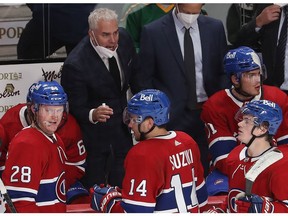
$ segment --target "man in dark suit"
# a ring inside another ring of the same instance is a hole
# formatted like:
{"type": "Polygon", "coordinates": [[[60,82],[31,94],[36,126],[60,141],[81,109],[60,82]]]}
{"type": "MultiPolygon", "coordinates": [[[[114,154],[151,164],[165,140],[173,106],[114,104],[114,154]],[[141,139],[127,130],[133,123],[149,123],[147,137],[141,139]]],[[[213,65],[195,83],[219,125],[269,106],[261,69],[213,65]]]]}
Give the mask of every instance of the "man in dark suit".
{"type": "Polygon", "coordinates": [[[141,64],[140,75],[142,82],[142,88],[156,88],[166,93],[171,99],[171,119],[168,125],[168,129],[181,130],[191,135],[199,145],[203,164],[207,173],[208,166],[207,159],[207,152],[208,145],[204,129],[204,123],[201,121],[200,116],[202,105],[207,99],[212,94],[228,85],[228,80],[223,69],[223,58],[227,50],[226,36],[222,22],[207,16],[199,15],[203,4],[176,4],[174,9],[170,13],[151,23],[143,27],[142,31],[139,56],[141,64]],[[185,29],[190,30],[190,35],[193,41],[194,51],[186,51],[187,45],[184,45],[185,29]],[[193,60],[195,60],[195,64],[186,68],[185,52],[188,52],[187,57],[194,53],[194,59],[188,61],[188,65],[193,60]],[[196,83],[191,81],[189,73],[191,68],[195,69],[196,83]],[[196,89],[197,96],[191,97],[193,85],[196,89]],[[190,107],[190,102],[197,98],[197,103],[190,107]]]}
{"type": "MultiPolygon", "coordinates": [[[[234,3],[230,5],[230,6],[227,13],[226,20],[227,38],[228,40],[231,44],[230,49],[237,48],[236,46],[235,48],[235,41],[237,40],[238,34],[238,33],[242,27],[242,26],[246,24],[252,20],[259,4],[247,3],[234,3]]],[[[254,42],[256,43],[251,44],[250,48],[257,52],[261,52],[261,45],[258,40],[254,42]]]]}
{"type": "Polygon", "coordinates": [[[67,56],[71,51],[87,33],[88,27],[87,19],[91,11],[93,11],[97,4],[58,4],[27,4],[32,13],[32,19],[28,22],[20,36],[17,48],[17,55],[18,59],[44,59],[65,45],[67,56]]]}
{"type": "MultiPolygon", "coordinates": [[[[283,67],[285,63],[286,65],[288,61],[287,57],[284,61],[280,62],[281,57],[279,55],[279,44],[281,35],[281,31],[284,21],[284,5],[270,4],[259,4],[255,13],[254,18],[250,22],[243,26],[239,32],[237,37],[236,46],[243,46],[241,45],[249,46],[256,41],[260,41],[262,49],[262,58],[267,70],[267,78],[264,82],[264,84],[277,86],[288,93],[288,68],[283,67]]],[[[287,33],[285,38],[287,40],[287,33]]],[[[287,32],[287,25],[286,30],[287,32]]]]}
{"type": "Polygon", "coordinates": [[[137,65],[137,57],[133,42],[127,32],[123,29],[118,27],[118,21],[117,14],[112,10],[105,8],[100,8],[93,11],[88,18],[89,24],[89,36],[85,37],[74,49],[69,55],[64,63],[62,73],[61,83],[68,95],[70,108],[70,112],[74,115],[79,123],[83,133],[83,138],[86,145],[87,153],[87,164],[86,173],[83,184],[88,188],[96,184],[107,183],[120,186],[124,175],[123,163],[127,152],[132,146],[132,141],[131,134],[126,126],[122,121],[122,113],[127,104],[127,99],[126,95],[129,85],[133,91],[135,86],[132,81],[137,65]],[[118,65],[118,71],[114,77],[113,71],[118,65]]]}

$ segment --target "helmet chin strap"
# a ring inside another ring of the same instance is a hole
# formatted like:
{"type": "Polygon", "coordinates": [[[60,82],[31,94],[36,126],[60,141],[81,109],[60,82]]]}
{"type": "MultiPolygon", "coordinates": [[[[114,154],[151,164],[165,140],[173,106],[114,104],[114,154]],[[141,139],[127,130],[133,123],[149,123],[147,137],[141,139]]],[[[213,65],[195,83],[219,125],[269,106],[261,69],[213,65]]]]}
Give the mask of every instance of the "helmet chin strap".
{"type": "Polygon", "coordinates": [[[256,126],[254,126],[251,131],[252,138],[250,140],[247,144],[244,145],[248,148],[256,138],[264,137],[266,134],[267,133],[258,136],[254,135],[253,132],[255,130],[256,126]]]}
{"type": "Polygon", "coordinates": [[[148,132],[141,132],[140,127],[142,123],[141,123],[139,124],[138,125],[138,130],[140,133],[140,141],[146,140],[146,135],[150,133],[155,127],[155,124],[152,126],[148,132]]]}

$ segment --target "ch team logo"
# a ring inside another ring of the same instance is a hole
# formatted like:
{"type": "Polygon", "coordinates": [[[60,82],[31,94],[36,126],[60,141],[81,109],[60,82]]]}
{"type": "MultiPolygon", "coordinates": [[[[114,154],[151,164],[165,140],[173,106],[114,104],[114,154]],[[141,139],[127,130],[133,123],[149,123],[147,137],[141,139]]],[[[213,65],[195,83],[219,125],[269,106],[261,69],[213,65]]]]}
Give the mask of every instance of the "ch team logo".
{"type": "Polygon", "coordinates": [[[63,203],[66,203],[65,181],[65,172],[62,172],[57,180],[55,190],[56,195],[59,201],[63,203]]]}
{"type": "Polygon", "coordinates": [[[239,193],[244,192],[244,191],[237,189],[234,189],[230,190],[230,191],[228,195],[228,201],[229,209],[231,213],[236,212],[237,212],[236,205],[235,203],[236,197],[239,193]]]}

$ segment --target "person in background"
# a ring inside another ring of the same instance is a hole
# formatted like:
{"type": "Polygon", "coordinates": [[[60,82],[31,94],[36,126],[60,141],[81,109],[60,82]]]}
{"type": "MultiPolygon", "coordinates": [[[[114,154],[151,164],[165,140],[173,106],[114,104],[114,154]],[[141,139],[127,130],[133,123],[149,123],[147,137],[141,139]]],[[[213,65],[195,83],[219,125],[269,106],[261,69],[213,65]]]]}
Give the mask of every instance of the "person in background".
{"type": "MultiPolygon", "coordinates": [[[[147,4],[135,11],[128,14],[125,27],[128,32],[131,36],[134,42],[134,43],[137,53],[139,53],[140,47],[140,39],[142,27],[147,24],[159,18],[168,13],[174,8],[174,4],[162,3],[158,3],[154,4],[147,4]]],[[[201,10],[201,14],[207,15],[207,11],[202,8],[201,10]]]]}
{"type": "MultiPolygon", "coordinates": [[[[237,138],[242,144],[234,148],[229,155],[226,162],[227,170],[227,175],[229,178],[228,213],[288,213],[288,188],[287,183],[288,177],[288,173],[282,170],[287,170],[288,162],[287,155],[275,146],[273,137],[277,132],[283,118],[281,108],[274,102],[267,100],[255,100],[246,104],[235,114],[235,118],[238,122],[238,134],[237,138]]],[[[212,208],[210,212],[222,212],[220,208],[212,208]]]]}
{"type": "Polygon", "coordinates": [[[88,30],[87,19],[91,11],[93,11],[97,4],[26,4],[32,12],[32,19],[28,22],[20,36],[17,46],[17,55],[18,59],[44,59],[52,54],[65,45],[67,56],[71,51],[86,34],[88,30]]]}
{"type": "Polygon", "coordinates": [[[199,146],[201,154],[201,158],[206,176],[208,173],[208,146],[205,133],[204,124],[200,118],[200,114],[202,110],[202,106],[209,96],[221,89],[228,87],[228,80],[223,69],[223,58],[227,50],[227,43],[223,23],[219,20],[200,14],[203,4],[175,4],[174,9],[170,12],[162,17],[146,25],[142,29],[141,40],[139,56],[141,68],[140,66],[139,80],[141,80],[141,89],[153,88],[158,89],[166,93],[171,100],[171,119],[167,126],[167,130],[178,130],[186,132],[193,137],[199,146]],[[184,42],[188,44],[184,46],[184,42]]]}
{"type": "Polygon", "coordinates": [[[131,36],[134,42],[134,46],[135,46],[137,52],[139,52],[140,46],[140,37],[142,28],[144,25],[149,23],[161,17],[169,12],[174,8],[174,4],[160,3],[156,3],[154,4],[148,4],[143,7],[140,9],[128,15],[126,23],[126,29],[131,36]]]}
{"type": "Polygon", "coordinates": [[[7,137],[5,129],[0,120],[0,154],[1,152],[0,157],[0,178],[2,175],[2,173],[4,169],[4,165],[6,158],[6,154],[1,153],[7,151],[6,148],[8,141],[7,142],[7,137]]]}
{"type": "MultiPolygon", "coordinates": [[[[87,153],[82,138],[82,134],[79,125],[73,116],[69,113],[65,113],[62,118],[61,122],[56,131],[65,145],[65,153],[67,157],[65,163],[66,170],[69,170],[65,174],[65,188],[67,191],[67,205],[73,201],[75,202],[78,197],[77,202],[85,202],[78,199],[81,199],[87,200],[89,193],[83,186],[80,181],[85,173],[85,165],[87,153]]],[[[4,114],[0,120],[0,123],[7,129],[7,140],[6,145],[1,146],[0,166],[2,171],[5,169],[5,162],[9,144],[16,134],[24,128],[29,127],[33,121],[33,114],[31,110],[32,100],[32,94],[37,86],[47,84],[51,89],[50,94],[58,94],[58,89],[63,89],[57,82],[46,82],[40,81],[32,84],[29,88],[26,99],[26,103],[20,103],[11,108],[4,114]]]]}
{"type": "Polygon", "coordinates": [[[55,133],[62,120],[63,114],[67,114],[68,109],[67,96],[60,85],[57,86],[55,81],[51,83],[38,83],[33,91],[31,95],[32,100],[31,107],[31,111],[33,114],[33,121],[31,126],[25,128],[18,133],[10,142],[2,178],[3,182],[7,189],[7,191],[12,200],[17,212],[22,213],[50,213],[55,212],[60,213],[66,212],[65,169],[65,165],[66,157],[64,144],[59,136],[55,133]]]}
{"type": "Polygon", "coordinates": [[[237,40],[235,44],[237,46],[249,46],[257,41],[260,41],[263,61],[267,69],[267,78],[264,83],[268,85],[273,85],[281,88],[287,95],[288,89],[288,68],[284,65],[287,65],[288,60],[287,55],[287,19],[286,12],[288,7],[286,3],[277,3],[273,4],[259,4],[252,20],[245,25],[241,28],[238,34],[237,40]]]}
{"type": "MultiPolygon", "coordinates": [[[[283,122],[280,126],[278,131],[274,135],[276,144],[280,145],[288,143],[288,132],[287,115],[288,99],[286,94],[277,87],[264,85],[262,83],[265,78],[265,68],[256,52],[249,47],[244,47],[244,46],[228,51],[224,58],[224,67],[233,87],[223,90],[216,93],[207,100],[203,106],[203,110],[201,114],[201,119],[205,122],[206,128],[206,133],[209,145],[210,162],[212,171],[217,173],[208,176],[208,178],[225,173],[226,161],[228,154],[240,143],[236,140],[238,133],[237,121],[234,120],[234,116],[240,108],[244,106],[247,102],[263,99],[269,100],[275,102],[282,108],[284,117],[283,122]]],[[[213,184],[207,184],[208,193],[210,194],[215,187],[213,184]]],[[[228,192],[228,187],[226,187],[226,191],[228,192]]],[[[224,177],[228,181],[227,177],[224,177]]]]}
{"type": "MultiPolygon", "coordinates": [[[[6,132],[3,126],[0,121],[0,161],[1,164],[5,162],[2,162],[6,160],[6,154],[5,156],[1,154],[1,151],[2,153],[4,147],[7,146],[6,132]]],[[[6,212],[6,202],[4,201],[4,197],[0,192],[0,213],[2,213],[6,212]]],[[[0,177],[2,180],[2,171],[3,173],[2,167],[0,167],[0,177]]]]}
{"type": "Polygon", "coordinates": [[[132,4],[126,3],[128,4],[123,4],[122,11],[121,9],[121,14],[119,16],[119,26],[124,28],[126,27],[127,19],[127,18],[129,14],[134,12],[142,8],[147,5],[149,4],[145,3],[130,3],[132,4]]]}
{"type": "Polygon", "coordinates": [[[91,13],[88,19],[89,25],[88,35],[77,45],[66,59],[63,66],[62,72],[61,83],[68,95],[69,99],[69,107],[71,112],[77,120],[83,134],[83,138],[87,152],[87,163],[86,172],[83,181],[84,185],[87,189],[91,187],[96,183],[99,184],[104,182],[113,185],[121,186],[124,174],[123,162],[128,151],[132,146],[132,138],[127,127],[122,121],[122,114],[127,102],[127,91],[130,86],[132,93],[137,92],[134,80],[138,65],[137,56],[132,40],[128,33],[122,28],[118,28],[118,17],[115,11],[105,8],[98,8],[91,13]]]}
{"type": "Polygon", "coordinates": [[[204,207],[208,198],[205,184],[203,168],[201,164],[199,148],[195,141],[186,133],[178,131],[167,131],[166,126],[169,121],[170,107],[170,101],[166,94],[156,89],[147,89],[136,94],[128,101],[128,105],[123,114],[123,120],[131,130],[138,143],[129,151],[125,160],[125,176],[123,182],[123,187],[121,191],[115,187],[100,185],[94,185],[92,192],[93,196],[91,207],[95,210],[106,213],[123,212],[130,213],[177,213],[199,213],[204,207]]]}
{"type": "MultiPolygon", "coordinates": [[[[234,3],[229,8],[228,13],[226,18],[226,22],[227,36],[228,40],[231,44],[231,49],[234,48],[238,48],[234,46],[237,41],[237,38],[239,34],[240,29],[245,25],[252,20],[259,4],[247,3],[242,3],[238,4],[234,3]]],[[[258,53],[261,53],[261,45],[259,41],[255,41],[255,43],[251,44],[250,47],[258,53]]]]}

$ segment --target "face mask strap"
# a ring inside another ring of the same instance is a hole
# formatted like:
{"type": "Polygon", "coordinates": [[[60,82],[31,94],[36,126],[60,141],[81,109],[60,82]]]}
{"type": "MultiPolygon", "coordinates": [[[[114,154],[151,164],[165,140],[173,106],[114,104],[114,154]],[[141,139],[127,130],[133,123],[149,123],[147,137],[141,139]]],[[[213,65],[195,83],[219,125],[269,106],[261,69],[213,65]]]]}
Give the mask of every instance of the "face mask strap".
{"type": "Polygon", "coordinates": [[[93,39],[94,39],[97,46],[100,46],[96,38],[93,30],[91,30],[91,31],[93,35],[93,39]]]}

